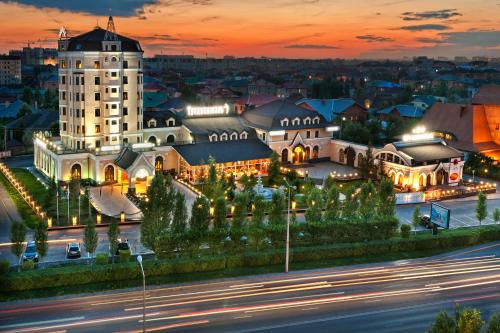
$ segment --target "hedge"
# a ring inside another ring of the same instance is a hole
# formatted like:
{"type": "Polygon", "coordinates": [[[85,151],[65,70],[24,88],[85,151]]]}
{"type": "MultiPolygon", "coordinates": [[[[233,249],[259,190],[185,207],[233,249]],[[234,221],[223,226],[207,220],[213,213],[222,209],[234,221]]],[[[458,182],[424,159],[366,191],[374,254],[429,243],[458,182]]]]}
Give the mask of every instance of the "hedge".
{"type": "MultiPolygon", "coordinates": [[[[396,238],[384,240],[355,243],[327,244],[317,246],[297,247],[291,249],[291,262],[311,262],[330,259],[353,258],[401,252],[410,252],[430,250],[443,250],[469,246],[500,239],[500,226],[493,225],[479,228],[472,228],[442,231],[437,237],[429,234],[415,236],[408,239],[396,238]]],[[[0,278],[1,292],[4,293],[58,287],[81,285],[104,282],[128,280],[137,280],[142,276],[139,267],[135,262],[101,265],[75,265],[9,273],[0,278]]],[[[249,252],[237,255],[204,256],[200,258],[186,258],[150,261],[144,261],[144,268],[148,277],[219,271],[229,268],[253,267],[284,264],[284,250],[281,248],[257,252],[249,252]]]]}

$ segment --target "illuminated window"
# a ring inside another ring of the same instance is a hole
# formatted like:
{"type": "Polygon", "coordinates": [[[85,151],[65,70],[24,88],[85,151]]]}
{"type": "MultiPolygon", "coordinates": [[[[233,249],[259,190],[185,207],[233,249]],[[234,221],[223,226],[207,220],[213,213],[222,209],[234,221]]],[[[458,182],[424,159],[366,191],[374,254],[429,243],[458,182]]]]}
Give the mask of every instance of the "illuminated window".
{"type": "Polygon", "coordinates": [[[65,60],[61,60],[60,63],[60,67],[63,69],[67,68],[66,67],[66,61],[65,60]]]}
{"type": "Polygon", "coordinates": [[[76,60],[75,66],[77,69],[81,69],[82,67],[82,61],[80,60],[76,60]]]}
{"type": "Polygon", "coordinates": [[[95,133],[100,133],[100,125],[95,125],[95,133]]]}
{"type": "Polygon", "coordinates": [[[96,69],[100,69],[100,62],[98,61],[94,61],[94,63],[93,68],[96,69]]]}

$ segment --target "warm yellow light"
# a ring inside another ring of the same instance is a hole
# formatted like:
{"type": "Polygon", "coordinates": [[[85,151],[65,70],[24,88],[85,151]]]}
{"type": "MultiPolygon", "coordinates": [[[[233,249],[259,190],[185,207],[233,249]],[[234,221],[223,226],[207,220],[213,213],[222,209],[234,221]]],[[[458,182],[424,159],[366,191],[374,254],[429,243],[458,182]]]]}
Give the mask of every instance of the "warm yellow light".
{"type": "Polygon", "coordinates": [[[78,217],[74,216],[72,218],[72,225],[75,226],[77,225],[77,218],[78,217]]]}
{"type": "Polygon", "coordinates": [[[102,218],[101,214],[97,214],[96,220],[97,224],[101,224],[102,218]]]}
{"type": "Polygon", "coordinates": [[[125,213],[122,211],[120,214],[120,222],[123,223],[125,222],[125,213]]]}
{"type": "Polygon", "coordinates": [[[214,208],[212,207],[210,207],[209,211],[211,216],[215,215],[214,214],[214,208]]]}
{"type": "Polygon", "coordinates": [[[291,207],[293,211],[294,210],[296,209],[296,201],[292,201],[291,203],[291,207]]]}
{"type": "Polygon", "coordinates": [[[52,226],[52,218],[49,217],[47,220],[48,229],[49,228],[53,227],[52,226]]]}

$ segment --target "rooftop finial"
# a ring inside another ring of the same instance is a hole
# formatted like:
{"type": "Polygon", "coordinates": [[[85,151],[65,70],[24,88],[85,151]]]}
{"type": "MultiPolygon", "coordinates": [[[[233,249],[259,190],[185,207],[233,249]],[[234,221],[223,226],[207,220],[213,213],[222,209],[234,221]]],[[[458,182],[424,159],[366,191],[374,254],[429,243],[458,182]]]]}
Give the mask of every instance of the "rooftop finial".
{"type": "Polygon", "coordinates": [[[118,38],[116,34],[114,22],[112,16],[109,16],[107,27],[106,29],[105,40],[118,40],[118,38]]]}

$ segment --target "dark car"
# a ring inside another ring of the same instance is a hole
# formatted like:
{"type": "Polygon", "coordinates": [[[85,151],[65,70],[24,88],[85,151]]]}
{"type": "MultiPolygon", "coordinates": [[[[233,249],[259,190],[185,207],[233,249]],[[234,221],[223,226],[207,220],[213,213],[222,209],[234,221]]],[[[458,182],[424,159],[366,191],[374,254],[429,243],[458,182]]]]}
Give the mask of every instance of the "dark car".
{"type": "Polygon", "coordinates": [[[32,261],[37,262],[39,261],[39,257],[37,252],[36,245],[34,241],[29,241],[27,244],[25,251],[23,255],[23,261],[32,261]]]}
{"type": "Polygon", "coordinates": [[[81,256],[81,251],[80,244],[78,243],[68,243],[67,246],[66,250],[67,258],[80,258],[81,256]]]}
{"type": "Polygon", "coordinates": [[[119,252],[122,250],[130,250],[130,246],[129,245],[128,240],[125,240],[119,239],[118,238],[116,247],[116,251],[115,255],[119,255],[119,252]]]}
{"type": "Polygon", "coordinates": [[[424,215],[420,216],[420,224],[424,227],[428,229],[432,229],[433,227],[433,223],[432,223],[429,215],[424,215]]]}

